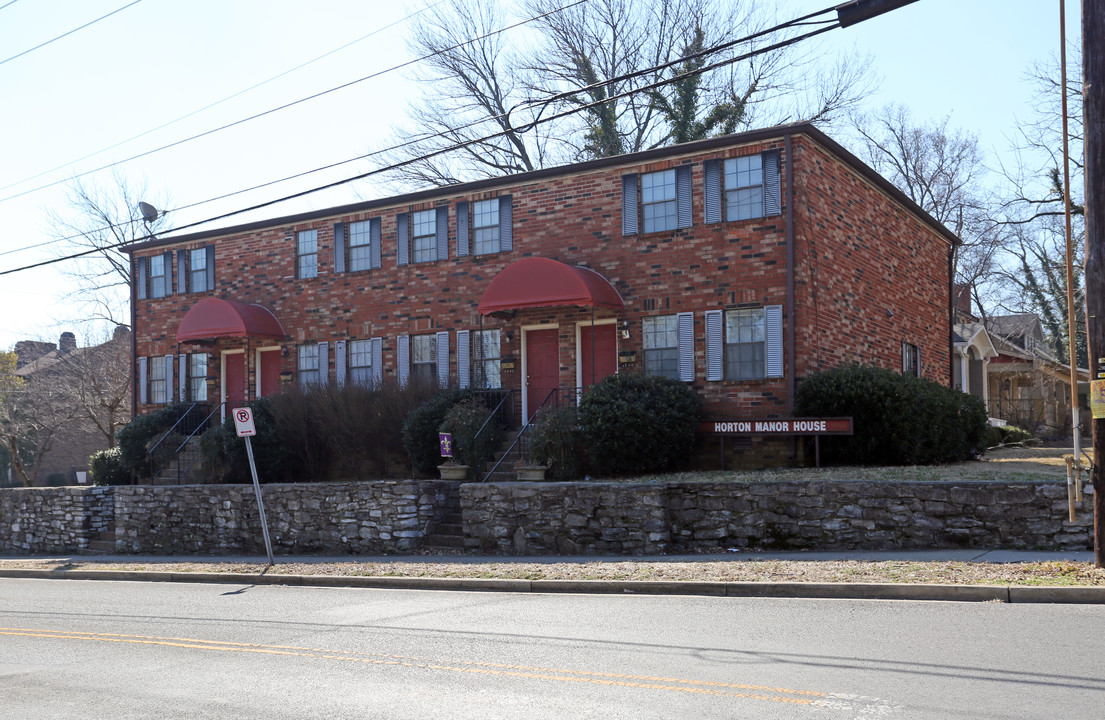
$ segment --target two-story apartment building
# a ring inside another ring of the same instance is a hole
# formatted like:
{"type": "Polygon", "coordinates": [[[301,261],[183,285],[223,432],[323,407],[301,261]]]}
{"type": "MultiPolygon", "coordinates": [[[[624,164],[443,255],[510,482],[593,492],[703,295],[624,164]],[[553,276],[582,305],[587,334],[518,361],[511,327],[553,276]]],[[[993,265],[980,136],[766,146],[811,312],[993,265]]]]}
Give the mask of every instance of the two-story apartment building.
{"type": "Polygon", "coordinates": [[[791,415],[796,384],[809,374],[845,363],[874,363],[949,384],[951,250],[956,237],[832,139],[809,124],[794,124],[152,241],[129,248],[133,267],[134,395],[138,413],[175,398],[236,403],[279,391],[283,382],[404,382],[416,375],[429,375],[448,385],[517,388],[527,418],[553,388],[580,388],[618,371],[664,374],[693,385],[713,418],[761,418],[791,415]]]}

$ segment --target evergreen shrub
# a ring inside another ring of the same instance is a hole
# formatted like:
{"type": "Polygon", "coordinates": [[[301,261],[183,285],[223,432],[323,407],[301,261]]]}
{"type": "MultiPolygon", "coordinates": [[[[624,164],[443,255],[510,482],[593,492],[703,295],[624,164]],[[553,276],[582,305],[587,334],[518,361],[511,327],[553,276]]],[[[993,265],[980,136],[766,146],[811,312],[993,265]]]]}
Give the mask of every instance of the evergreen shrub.
{"type": "Polygon", "coordinates": [[[588,447],[589,466],[596,474],[610,476],[670,471],[684,466],[691,457],[695,446],[697,425],[701,415],[701,401],[688,385],[669,378],[628,373],[620,373],[607,377],[586,391],[580,400],[578,412],[580,430],[588,447]]]}
{"type": "Polygon", "coordinates": [[[119,485],[130,484],[131,476],[122,463],[121,448],[115,447],[93,453],[89,459],[89,472],[93,484],[98,486],[119,485]]]}
{"type": "Polygon", "coordinates": [[[436,468],[442,461],[438,433],[441,425],[450,409],[459,402],[471,398],[473,394],[469,389],[450,388],[437,393],[425,401],[409,414],[403,425],[402,435],[403,445],[407,452],[413,472],[422,475],[436,475],[436,468]]]}
{"type": "Polygon", "coordinates": [[[798,416],[819,417],[853,417],[854,435],[821,438],[822,461],[831,464],[882,465],[919,465],[955,462],[978,457],[986,443],[987,413],[982,401],[975,396],[945,387],[929,380],[906,376],[890,370],[866,366],[851,365],[825,371],[804,380],[798,388],[795,405],[798,416]]]}
{"type": "MultiPolygon", "coordinates": [[[[492,457],[502,441],[504,435],[502,426],[497,419],[489,419],[490,410],[477,398],[473,397],[461,401],[451,407],[445,415],[438,431],[452,434],[454,458],[456,463],[474,468],[485,463],[492,457]],[[483,434],[477,437],[482,428],[483,434]]],[[[440,446],[438,452],[440,460],[440,446]]]]}

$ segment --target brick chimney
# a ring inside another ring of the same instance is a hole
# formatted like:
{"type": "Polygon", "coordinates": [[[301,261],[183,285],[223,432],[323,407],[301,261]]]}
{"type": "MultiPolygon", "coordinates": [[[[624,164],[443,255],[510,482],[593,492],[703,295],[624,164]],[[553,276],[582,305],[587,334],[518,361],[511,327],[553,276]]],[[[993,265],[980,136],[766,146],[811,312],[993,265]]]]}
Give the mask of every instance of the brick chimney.
{"type": "Polygon", "coordinates": [[[58,346],[60,354],[64,355],[76,349],[76,341],[74,333],[66,331],[62,333],[60,337],[58,346]]]}

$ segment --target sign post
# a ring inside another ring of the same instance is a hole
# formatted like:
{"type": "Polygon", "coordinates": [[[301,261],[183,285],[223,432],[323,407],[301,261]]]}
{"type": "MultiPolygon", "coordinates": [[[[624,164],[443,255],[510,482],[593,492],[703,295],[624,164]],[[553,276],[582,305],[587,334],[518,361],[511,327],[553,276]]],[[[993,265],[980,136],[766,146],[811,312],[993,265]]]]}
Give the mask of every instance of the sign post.
{"type": "Polygon", "coordinates": [[[256,430],[251,408],[236,408],[232,410],[237,435],[244,439],[258,506],[259,514],[268,561],[270,566],[275,564],[262,497],[260,486],[251,445],[251,437],[256,435],[256,430]]]}

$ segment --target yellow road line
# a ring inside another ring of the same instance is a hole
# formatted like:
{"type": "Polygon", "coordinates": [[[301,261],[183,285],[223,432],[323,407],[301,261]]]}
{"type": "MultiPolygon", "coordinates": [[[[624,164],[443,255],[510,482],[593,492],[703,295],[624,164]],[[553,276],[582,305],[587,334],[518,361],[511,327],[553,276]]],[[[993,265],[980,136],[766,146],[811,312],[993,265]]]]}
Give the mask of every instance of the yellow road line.
{"type": "Polygon", "coordinates": [[[288,646],[263,645],[199,639],[17,628],[0,628],[0,635],[18,636],[164,646],[224,652],[237,652],[311,658],[444,671],[611,686],[627,687],[740,698],[772,702],[811,705],[814,701],[805,697],[790,697],[786,695],[825,697],[823,692],[746,684],[558,669],[471,661],[447,661],[453,664],[403,656],[288,646]],[[756,690],[779,694],[774,695],[746,692],[734,692],[728,690],[756,690]]]}

